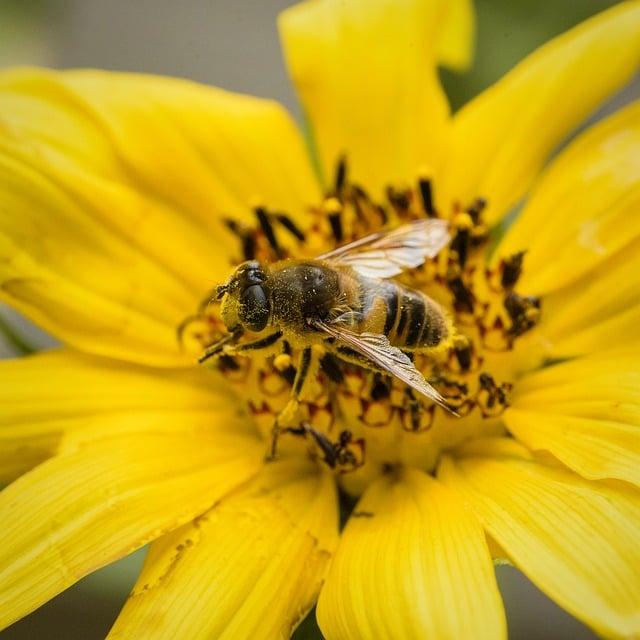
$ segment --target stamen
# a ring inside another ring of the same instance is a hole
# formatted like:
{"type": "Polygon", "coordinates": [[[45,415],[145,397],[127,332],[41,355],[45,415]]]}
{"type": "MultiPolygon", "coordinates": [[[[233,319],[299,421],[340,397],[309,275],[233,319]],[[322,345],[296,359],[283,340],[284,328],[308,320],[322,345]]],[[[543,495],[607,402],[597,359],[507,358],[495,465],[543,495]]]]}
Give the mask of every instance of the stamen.
{"type": "Polygon", "coordinates": [[[540,318],[541,302],[539,298],[532,296],[524,297],[519,295],[512,291],[505,299],[504,305],[512,321],[511,334],[516,337],[520,336],[534,327],[540,318]]]}
{"type": "Polygon", "coordinates": [[[282,250],[279,244],[265,208],[260,206],[253,209],[258,219],[261,229],[265,236],[270,246],[278,258],[283,258],[282,250]]]}
{"type": "Polygon", "coordinates": [[[257,246],[256,242],[255,231],[243,227],[233,219],[223,219],[224,223],[230,231],[240,238],[242,246],[242,256],[245,261],[255,259],[257,246]]]}
{"type": "Polygon", "coordinates": [[[434,207],[431,181],[426,178],[421,178],[418,182],[419,190],[424,210],[428,217],[436,217],[435,207],[434,207]]]}
{"type": "Polygon", "coordinates": [[[339,159],[336,170],[335,183],[335,191],[338,196],[341,194],[346,182],[347,166],[346,158],[343,154],[339,159]]]}
{"type": "Polygon", "coordinates": [[[277,221],[299,241],[304,243],[306,236],[299,228],[290,217],[285,214],[276,214],[277,221]]]}
{"type": "Polygon", "coordinates": [[[521,251],[504,259],[501,266],[502,271],[501,280],[501,284],[504,289],[512,289],[517,282],[522,272],[523,261],[525,253],[525,251],[521,251]]]}

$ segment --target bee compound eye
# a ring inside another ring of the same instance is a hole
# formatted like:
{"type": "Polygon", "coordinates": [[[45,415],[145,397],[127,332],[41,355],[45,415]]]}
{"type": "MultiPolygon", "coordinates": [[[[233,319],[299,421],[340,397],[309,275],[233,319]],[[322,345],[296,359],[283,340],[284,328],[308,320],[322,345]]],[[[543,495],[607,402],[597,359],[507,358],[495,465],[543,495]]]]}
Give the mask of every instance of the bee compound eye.
{"type": "Polygon", "coordinates": [[[260,285],[251,285],[242,294],[240,300],[240,320],[243,325],[250,330],[256,332],[262,331],[266,326],[268,322],[270,314],[270,301],[264,288],[260,285]]]}

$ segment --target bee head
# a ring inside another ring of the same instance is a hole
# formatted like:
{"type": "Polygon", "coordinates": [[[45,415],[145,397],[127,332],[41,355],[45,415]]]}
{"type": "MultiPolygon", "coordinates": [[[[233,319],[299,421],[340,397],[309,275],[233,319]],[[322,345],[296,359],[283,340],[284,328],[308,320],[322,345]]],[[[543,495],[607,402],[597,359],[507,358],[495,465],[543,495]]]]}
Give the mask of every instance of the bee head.
{"type": "Polygon", "coordinates": [[[265,269],[258,261],[248,261],[238,266],[226,284],[217,287],[217,299],[222,299],[222,318],[227,328],[231,330],[239,324],[249,331],[256,332],[262,331],[267,325],[271,314],[271,302],[267,280],[267,274],[265,269]]]}

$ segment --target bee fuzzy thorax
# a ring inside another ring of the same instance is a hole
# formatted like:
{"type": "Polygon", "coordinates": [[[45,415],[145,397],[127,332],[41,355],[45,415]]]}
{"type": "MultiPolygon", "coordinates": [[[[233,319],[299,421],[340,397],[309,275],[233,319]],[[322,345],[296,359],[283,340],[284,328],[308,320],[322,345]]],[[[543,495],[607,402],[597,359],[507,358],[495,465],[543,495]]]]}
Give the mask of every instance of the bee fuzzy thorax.
{"type": "Polygon", "coordinates": [[[201,360],[218,369],[241,397],[265,439],[267,455],[308,455],[338,472],[343,488],[358,494],[372,478],[390,468],[406,465],[433,470],[441,453],[474,436],[504,434],[500,416],[507,406],[517,373],[510,355],[518,338],[533,329],[541,316],[541,300],[515,292],[523,267],[523,252],[505,259],[492,269],[484,262],[488,235],[483,219],[484,199],[457,204],[445,213],[434,209],[432,184],[422,178],[413,189],[388,188],[386,202],[375,202],[359,185],[348,182],[344,162],[338,168],[335,188],[311,211],[306,228],[261,206],[254,227],[228,225],[238,240],[237,266],[230,265],[231,276],[218,291],[222,305],[207,305],[194,322],[185,324],[182,343],[204,353],[201,360]]]}

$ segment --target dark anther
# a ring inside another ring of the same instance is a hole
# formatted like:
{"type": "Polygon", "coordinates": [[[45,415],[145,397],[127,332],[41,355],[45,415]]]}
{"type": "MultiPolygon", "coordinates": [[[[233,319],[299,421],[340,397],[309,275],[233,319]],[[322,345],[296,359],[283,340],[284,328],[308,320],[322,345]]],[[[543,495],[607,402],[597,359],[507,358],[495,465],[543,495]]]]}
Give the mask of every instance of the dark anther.
{"type": "Polygon", "coordinates": [[[469,370],[471,366],[472,360],[472,353],[471,342],[469,341],[465,343],[454,346],[454,352],[457,360],[460,367],[461,371],[465,372],[469,370]]]}
{"type": "Polygon", "coordinates": [[[273,227],[270,222],[269,217],[266,211],[263,207],[255,207],[255,213],[257,217],[261,228],[269,244],[278,258],[282,257],[282,251],[277,240],[273,227]]]}
{"type": "Polygon", "coordinates": [[[296,372],[296,368],[292,365],[283,370],[276,369],[277,373],[290,385],[288,386],[292,386],[295,380],[296,372]]]}
{"type": "Polygon", "coordinates": [[[378,204],[374,207],[380,218],[380,225],[382,226],[386,225],[388,221],[388,217],[386,209],[382,206],[378,204]]]}
{"type": "Polygon", "coordinates": [[[324,434],[316,430],[312,426],[305,422],[298,428],[289,428],[285,430],[294,434],[309,434],[323,454],[323,460],[331,469],[341,466],[343,472],[355,469],[364,463],[364,451],[365,445],[363,439],[354,440],[351,432],[347,430],[341,431],[337,442],[333,442],[324,434]],[[360,451],[359,458],[350,447],[360,451]]]}
{"type": "Polygon", "coordinates": [[[242,252],[244,260],[253,260],[256,256],[256,240],[253,231],[242,227],[235,221],[231,219],[225,219],[224,223],[230,231],[236,235],[240,240],[242,244],[242,252]]]}
{"type": "Polygon", "coordinates": [[[411,195],[409,191],[401,190],[397,189],[392,186],[388,186],[386,190],[387,199],[393,206],[401,212],[407,212],[410,206],[410,199],[411,195]]]}
{"type": "Polygon", "coordinates": [[[331,468],[335,468],[338,461],[338,453],[335,445],[323,433],[319,432],[306,423],[303,427],[307,433],[311,435],[315,442],[322,452],[324,456],[323,461],[331,468]]]}
{"type": "Polygon", "coordinates": [[[457,312],[473,313],[474,307],[474,297],[472,292],[464,283],[460,275],[447,278],[447,285],[454,296],[454,305],[457,312]]]}
{"type": "Polygon", "coordinates": [[[470,234],[468,229],[460,229],[457,233],[450,245],[450,248],[458,254],[458,262],[461,268],[464,268],[467,260],[470,241],[470,234]]]}
{"type": "Polygon", "coordinates": [[[244,234],[244,230],[240,228],[237,222],[232,219],[226,218],[222,220],[225,225],[231,232],[240,237],[244,234]]]}
{"type": "Polygon", "coordinates": [[[410,415],[411,431],[413,432],[417,432],[421,430],[421,422],[423,407],[411,388],[407,388],[405,393],[408,401],[410,415]]]}
{"type": "Polygon", "coordinates": [[[335,186],[336,194],[340,195],[346,183],[347,169],[347,165],[346,158],[344,155],[339,158],[336,170],[335,181],[335,186]]]}
{"type": "MultiPolygon", "coordinates": [[[[498,395],[500,389],[496,384],[494,378],[488,373],[484,372],[479,375],[479,381],[481,389],[485,390],[488,394],[486,405],[488,409],[492,409],[497,401],[499,400],[498,395]]],[[[504,392],[500,395],[504,398],[504,392]]]]}
{"type": "Polygon", "coordinates": [[[320,359],[320,365],[322,370],[330,380],[337,384],[344,382],[344,376],[337,358],[333,354],[327,353],[320,359]]]}
{"type": "Polygon", "coordinates": [[[480,220],[480,216],[484,209],[486,208],[487,202],[484,198],[478,198],[468,207],[467,212],[470,216],[474,224],[478,224],[480,220]]]}
{"type": "Polygon", "coordinates": [[[496,415],[502,412],[509,404],[507,394],[513,386],[509,383],[501,383],[499,386],[488,372],[482,372],[479,376],[480,389],[486,393],[486,400],[482,404],[483,415],[486,417],[490,415],[496,415]]]}
{"type": "Polygon", "coordinates": [[[219,369],[223,372],[232,371],[237,371],[240,367],[236,359],[231,356],[225,354],[220,356],[218,360],[218,365],[219,369]]]}
{"type": "Polygon", "coordinates": [[[486,372],[482,372],[479,376],[479,381],[480,385],[483,389],[488,390],[495,386],[495,382],[493,378],[490,374],[486,372]]]}
{"type": "Polygon", "coordinates": [[[424,209],[428,217],[435,217],[436,215],[433,200],[432,188],[431,181],[423,178],[418,181],[419,189],[424,209]]]}
{"type": "Polygon", "coordinates": [[[504,302],[504,306],[507,311],[512,322],[512,326],[509,331],[510,334],[517,337],[523,334],[535,326],[540,318],[541,302],[540,297],[530,296],[521,296],[511,291],[505,298],[504,302]]]}
{"type": "Polygon", "coordinates": [[[244,260],[252,260],[256,258],[256,240],[254,234],[246,234],[242,239],[242,249],[244,260]]]}
{"type": "Polygon", "coordinates": [[[391,378],[388,376],[384,376],[378,373],[374,375],[371,391],[371,398],[376,401],[382,400],[388,398],[391,392],[391,378]]]}
{"type": "Polygon", "coordinates": [[[276,217],[277,221],[298,240],[301,242],[305,241],[305,235],[294,222],[294,221],[285,214],[277,214],[276,217]]]}
{"type": "Polygon", "coordinates": [[[337,243],[341,243],[343,239],[343,235],[342,218],[340,212],[336,212],[328,215],[329,222],[331,227],[332,233],[337,243]]]}
{"type": "Polygon", "coordinates": [[[504,259],[502,265],[501,285],[505,289],[511,289],[517,282],[522,272],[522,267],[525,251],[520,251],[504,259]]]}

